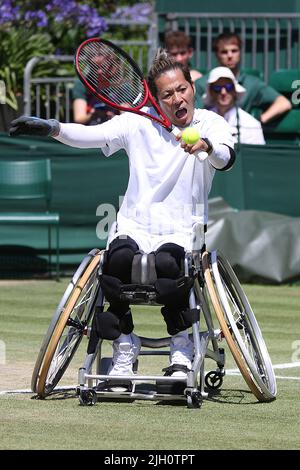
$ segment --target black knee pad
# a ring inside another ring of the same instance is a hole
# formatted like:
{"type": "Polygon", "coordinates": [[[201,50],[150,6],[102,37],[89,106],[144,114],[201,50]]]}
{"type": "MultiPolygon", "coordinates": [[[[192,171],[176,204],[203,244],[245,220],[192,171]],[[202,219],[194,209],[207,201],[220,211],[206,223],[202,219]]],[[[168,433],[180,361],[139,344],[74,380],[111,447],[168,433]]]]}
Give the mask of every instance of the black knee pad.
{"type": "Polygon", "coordinates": [[[166,278],[161,278],[156,281],[154,285],[157,293],[157,299],[158,303],[164,304],[171,307],[175,310],[189,304],[188,303],[189,293],[194,281],[190,278],[184,276],[180,278],[175,280],[166,278]]]}
{"type": "Polygon", "coordinates": [[[120,294],[122,283],[118,278],[104,274],[100,276],[100,284],[103,291],[105,297],[108,302],[116,302],[120,301],[120,294]]]}
{"type": "Polygon", "coordinates": [[[168,277],[171,279],[175,279],[179,277],[180,275],[180,268],[177,263],[175,258],[173,257],[171,253],[165,252],[158,252],[155,257],[157,276],[160,277],[168,277]]]}
{"type": "Polygon", "coordinates": [[[163,316],[166,323],[167,327],[168,334],[172,336],[180,332],[185,330],[190,327],[191,327],[194,322],[199,320],[199,310],[195,308],[195,309],[174,310],[167,307],[162,307],[161,312],[163,316]]]}
{"type": "Polygon", "coordinates": [[[136,242],[129,237],[123,238],[117,238],[113,240],[109,246],[109,249],[107,254],[105,266],[104,273],[118,278],[124,283],[130,283],[132,262],[135,253],[138,249],[136,242]]]}
{"type": "Polygon", "coordinates": [[[133,330],[134,327],[131,312],[129,311],[121,316],[120,316],[110,311],[102,312],[96,313],[95,324],[98,336],[103,339],[114,340],[118,338],[122,333],[126,334],[130,334],[133,330]]]}

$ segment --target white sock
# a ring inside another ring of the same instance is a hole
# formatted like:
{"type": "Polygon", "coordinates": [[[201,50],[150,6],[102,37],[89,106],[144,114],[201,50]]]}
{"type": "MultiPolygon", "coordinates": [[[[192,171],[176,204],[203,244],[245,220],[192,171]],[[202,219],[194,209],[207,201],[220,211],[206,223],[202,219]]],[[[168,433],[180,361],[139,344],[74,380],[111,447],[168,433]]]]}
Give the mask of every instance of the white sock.
{"type": "Polygon", "coordinates": [[[178,337],[186,338],[184,339],[188,340],[189,338],[188,334],[189,335],[187,328],[186,330],[181,331],[178,333],[172,336],[175,338],[178,337]]]}
{"type": "Polygon", "coordinates": [[[114,341],[114,342],[123,343],[130,343],[132,342],[131,337],[131,336],[129,333],[128,335],[121,333],[121,335],[115,340],[114,341]]]}

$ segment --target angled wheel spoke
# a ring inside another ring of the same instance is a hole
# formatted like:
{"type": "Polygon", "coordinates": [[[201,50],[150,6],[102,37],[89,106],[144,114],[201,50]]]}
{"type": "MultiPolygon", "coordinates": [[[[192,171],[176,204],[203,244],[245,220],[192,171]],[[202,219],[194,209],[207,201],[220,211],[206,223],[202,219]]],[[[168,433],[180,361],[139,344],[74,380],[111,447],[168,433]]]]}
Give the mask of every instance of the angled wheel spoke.
{"type": "Polygon", "coordinates": [[[207,252],[203,254],[203,263],[205,274],[205,278],[215,311],[220,323],[222,332],[226,339],[235,360],[243,376],[249,387],[256,397],[261,401],[266,401],[274,399],[277,392],[275,376],[270,358],[259,327],[248,300],[238,280],[226,258],[219,252],[213,252],[211,255],[207,252]]]}
{"type": "Polygon", "coordinates": [[[74,355],[84,334],[85,329],[91,320],[94,309],[94,305],[99,288],[99,282],[97,276],[101,254],[100,250],[92,250],[89,254],[82,262],[74,275],[63,296],[56,311],[43,341],[36,363],[32,378],[32,390],[43,397],[49,394],[57,384],[63,375],[74,355]]]}

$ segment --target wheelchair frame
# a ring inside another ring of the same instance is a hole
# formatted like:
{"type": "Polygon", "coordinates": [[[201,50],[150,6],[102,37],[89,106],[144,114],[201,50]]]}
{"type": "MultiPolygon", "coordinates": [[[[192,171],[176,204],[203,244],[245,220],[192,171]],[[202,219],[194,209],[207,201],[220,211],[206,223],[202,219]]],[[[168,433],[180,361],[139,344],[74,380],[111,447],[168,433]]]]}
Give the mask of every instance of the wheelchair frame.
{"type": "MultiPolygon", "coordinates": [[[[247,298],[235,274],[226,258],[218,250],[211,253],[205,251],[203,226],[197,226],[193,234],[193,250],[185,253],[185,276],[192,276],[194,280],[189,297],[190,308],[198,310],[200,319],[193,322],[191,337],[194,343],[194,356],[191,369],[185,377],[167,377],[159,375],[138,375],[122,376],[122,380],[132,382],[132,390],[119,392],[101,387],[108,379],[113,389],[113,382],[120,382],[120,376],[108,376],[107,371],[110,360],[101,357],[101,338],[94,352],[87,355],[78,375],[77,394],[82,405],[92,405],[102,398],[134,400],[138,399],[159,401],[186,400],[187,408],[199,408],[204,398],[208,396],[204,386],[212,390],[221,387],[225,373],[225,350],[219,347],[219,342],[225,338],[242,375],[250,389],[260,402],[275,400],[277,390],[275,377],[271,361],[259,327],[247,298]],[[205,374],[204,364],[206,357],[216,361],[216,369],[205,374]],[[171,384],[182,382],[183,393],[170,393],[165,391],[171,384]],[[214,329],[211,311],[212,307],[220,324],[220,329],[214,329]],[[201,332],[200,323],[205,325],[201,332]],[[96,364],[96,374],[92,369],[96,364]]],[[[71,361],[83,336],[91,333],[91,324],[96,302],[104,307],[105,300],[99,282],[104,252],[94,249],[83,260],[73,277],[64,294],[54,315],[43,341],[32,376],[32,390],[41,398],[48,396],[55,388],[71,361]]],[[[139,356],[148,355],[168,355],[168,351],[160,350],[169,346],[171,337],[155,338],[140,337],[142,346],[139,356]]],[[[148,293],[148,303],[155,304],[149,292],[145,292],[146,299],[148,293]]],[[[142,263],[143,269],[147,269],[146,263],[142,263]]]]}

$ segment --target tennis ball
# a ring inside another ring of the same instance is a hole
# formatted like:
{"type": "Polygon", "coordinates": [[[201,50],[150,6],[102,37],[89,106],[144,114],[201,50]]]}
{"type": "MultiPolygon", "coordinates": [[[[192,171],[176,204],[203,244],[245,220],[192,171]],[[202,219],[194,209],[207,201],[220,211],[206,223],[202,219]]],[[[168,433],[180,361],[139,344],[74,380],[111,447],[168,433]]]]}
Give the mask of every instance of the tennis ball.
{"type": "Polygon", "coordinates": [[[189,127],[185,129],[184,130],[182,133],[182,138],[186,144],[194,144],[200,139],[200,135],[197,129],[196,129],[192,127],[189,127]]]}

